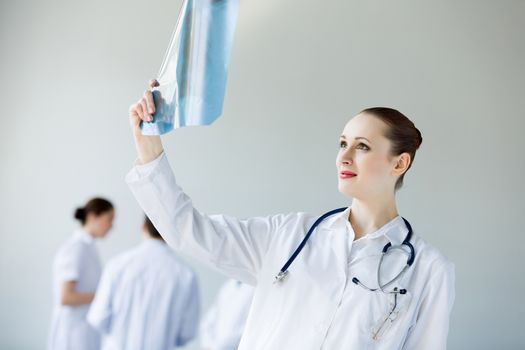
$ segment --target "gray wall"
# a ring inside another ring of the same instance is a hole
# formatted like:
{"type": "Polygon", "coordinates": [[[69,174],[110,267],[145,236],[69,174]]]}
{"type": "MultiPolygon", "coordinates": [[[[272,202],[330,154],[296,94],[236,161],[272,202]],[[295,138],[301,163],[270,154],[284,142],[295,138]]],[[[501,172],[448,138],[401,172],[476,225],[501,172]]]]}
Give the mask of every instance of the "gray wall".
{"type": "MultiPolygon", "coordinates": [[[[301,210],[318,213],[350,202],[337,192],[334,162],[338,136],[346,120],[364,107],[376,105],[395,106],[412,118],[423,133],[424,143],[398,197],[400,213],[410,219],[420,235],[441,249],[457,266],[457,298],[452,318],[449,349],[516,349],[525,347],[523,332],[525,279],[522,271],[525,240],[519,220],[523,219],[524,123],[525,1],[383,1],[243,0],[231,66],[224,115],[213,127],[179,129],[165,138],[165,146],[180,182],[200,210],[246,216],[301,210]]],[[[141,212],[122,180],[136,158],[127,122],[127,107],[140,96],[148,79],[155,77],[177,17],[180,1],[24,1],[2,0],[0,11],[0,97],[1,101],[0,154],[0,349],[43,349],[51,310],[50,265],[56,249],[77,225],[72,218],[73,209],[95,194],[107,196],[117,204],[116,227],[109,238],[99,244],[104,260],[138,242],[141,212]]],[[[208,305],[223,277],[190,260],[200,276],[204,306],[208,305]]]]}

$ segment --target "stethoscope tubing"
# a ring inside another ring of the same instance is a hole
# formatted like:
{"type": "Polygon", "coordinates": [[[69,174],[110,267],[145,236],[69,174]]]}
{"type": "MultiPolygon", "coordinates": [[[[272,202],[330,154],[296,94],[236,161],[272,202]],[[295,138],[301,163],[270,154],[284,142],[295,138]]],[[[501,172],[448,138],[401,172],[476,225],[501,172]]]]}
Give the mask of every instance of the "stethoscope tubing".
{"type": "MultiPolygon", "coordinates": [[[[416,254],[414,247],[410,242],[413,232],[411,225],[404,217],[403,219],[408,229],[408,233],[400,246],[392,246],[391,242],[388,242],[383,248],[377,270],[377,274],[378,288],[370,288],[362,283],[355,277],[352,278],[352,282],[370,291],[374,292],[379,290],[384,293],[396,293],[405,294],[407,290],[403,289],[399,290],[396,287],[393,292],[384,289],[399,279],[414,262],[416,254]],[[408,247],[410,251],[406,264],[402,270],[392,279],[388,282],[384,284],[380,284],[380,271],[383,260],[388,251],[394,249],[402,249],[402,245],[408,247]]],[[[302,250],[319,224],[329,216],[342,212],[348,208],[344,207],[329,211],[318,218],[312,225],[303,239],[275,277],[274,283],[280,282],[287,276],[289,268],[302,250]]]]}

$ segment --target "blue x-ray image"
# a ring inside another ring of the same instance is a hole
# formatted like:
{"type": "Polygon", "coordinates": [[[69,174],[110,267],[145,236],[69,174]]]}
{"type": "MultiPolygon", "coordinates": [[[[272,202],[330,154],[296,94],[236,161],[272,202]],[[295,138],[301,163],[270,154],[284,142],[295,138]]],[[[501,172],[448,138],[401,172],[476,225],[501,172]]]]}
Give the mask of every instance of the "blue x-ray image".
{"type": "Polygon", "coordinates": [[[239,10],[239,0],[184,0],[179,17],[158,77],[159,86],[153,89],[153,95],[156,107],[152,122],[142,124],[142,132],[146,135],[159,135],[184,126],[207,125],[212,123],[221,115],[225,93],[228,65],[233,43],[234,34],[239,10]]]}

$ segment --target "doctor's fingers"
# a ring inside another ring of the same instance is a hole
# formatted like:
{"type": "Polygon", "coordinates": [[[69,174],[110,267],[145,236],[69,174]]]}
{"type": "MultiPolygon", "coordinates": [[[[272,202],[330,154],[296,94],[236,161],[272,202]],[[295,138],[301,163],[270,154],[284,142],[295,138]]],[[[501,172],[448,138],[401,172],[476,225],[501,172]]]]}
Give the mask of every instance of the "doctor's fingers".
{"type": "Polygon", "coordinates": [[[159,84],[157,80],[155,79],[151,79],[148,84],[149,88],[151,89],[157,86],[159,86],[159,84]]]}
{"type": "Polygon", "coordinates": [[[129,110],[129,115],[131,120],[136,123],[139,124],[141,120],[148,121],[144,119],[144,112],[141,104],[140,101],[139,102],[131,106],[129,110]]]}
{"type": "Polygon", "coordinates": [[[138,104],[140,107],[141,114],[139,114],[142,120],[147,121],[151,121],[152,119],[152,113],[150,113],[148,107],[147,102],[145,97],[142,97],[141,100],[139,100],[138,104]]]}
{"type": "Polygon", "coordinates": [[[145,100],[146,105],[148,114],[152,114],[155,113],[155,105],[152,91],[148,90],[147,89],[144,94],[142,99],[145,100]]]}
{"type": "Polygon", "coordinates": [[[159,86],[159,82],[155,79],[151,79],[148,84],[148,90],[145,91],[143,97],[145,100],[148,113],[151,114],[155,113],[155,105],[153,97],[153,94],[151,90],[155,87],[159,86]]]}
{"type": "Polygon", "coordinates": [[[128,113],[129,113],[129,118],[130,124],[134,129],[134,127],[138,127],[140,125],[141,119],[138,109],[138,104],[134,104],[130,106],[128,113]]]}

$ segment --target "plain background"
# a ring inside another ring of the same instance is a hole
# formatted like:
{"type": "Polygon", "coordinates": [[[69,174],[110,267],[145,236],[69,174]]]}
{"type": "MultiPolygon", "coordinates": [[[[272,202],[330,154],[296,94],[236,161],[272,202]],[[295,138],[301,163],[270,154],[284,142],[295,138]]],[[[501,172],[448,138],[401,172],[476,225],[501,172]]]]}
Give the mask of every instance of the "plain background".
{"type": "MultiPolygon", "coordinates": [[[[322,212],[351,202],[338,193],[335,166],[338,137],[346,121],[365,107],[380,105],[396,107],[409,116],[423,133],[424,142],[398,196],[398,211],[412,222],[416,232],[443,251],[456,265],[457,297],[451,320],[449,349],[524,349],[525,341],[523,333],[525,276],[522,270],[525,239],[523,227],[524,169],[525,1],[464,1],[242,0],[223,115],[212,127],[178,129],[164,138],[165,147],[179,181],[201,211],[243,217],[293,211],[322,212]]],[[[136,157],[127,122],[127,107],[141,96],[148,80],[156,76],[178,15],[181,1],[152,0],[32,1],[1,0],[0,15],[0,97],[1,101],[0,154],[0,349],[44,349],[51,311],[51,261],[57,248],[77,226],[72,217],[74,209],[94,195],[107,196],[117,205],[115,228],[108,239],[98,244],[104,261],[139,242],[142,214],[123,179],[136,157]]],[[[204,309],[209,305],[224,277],[189,260],[199,275],[204,309]]]]}

